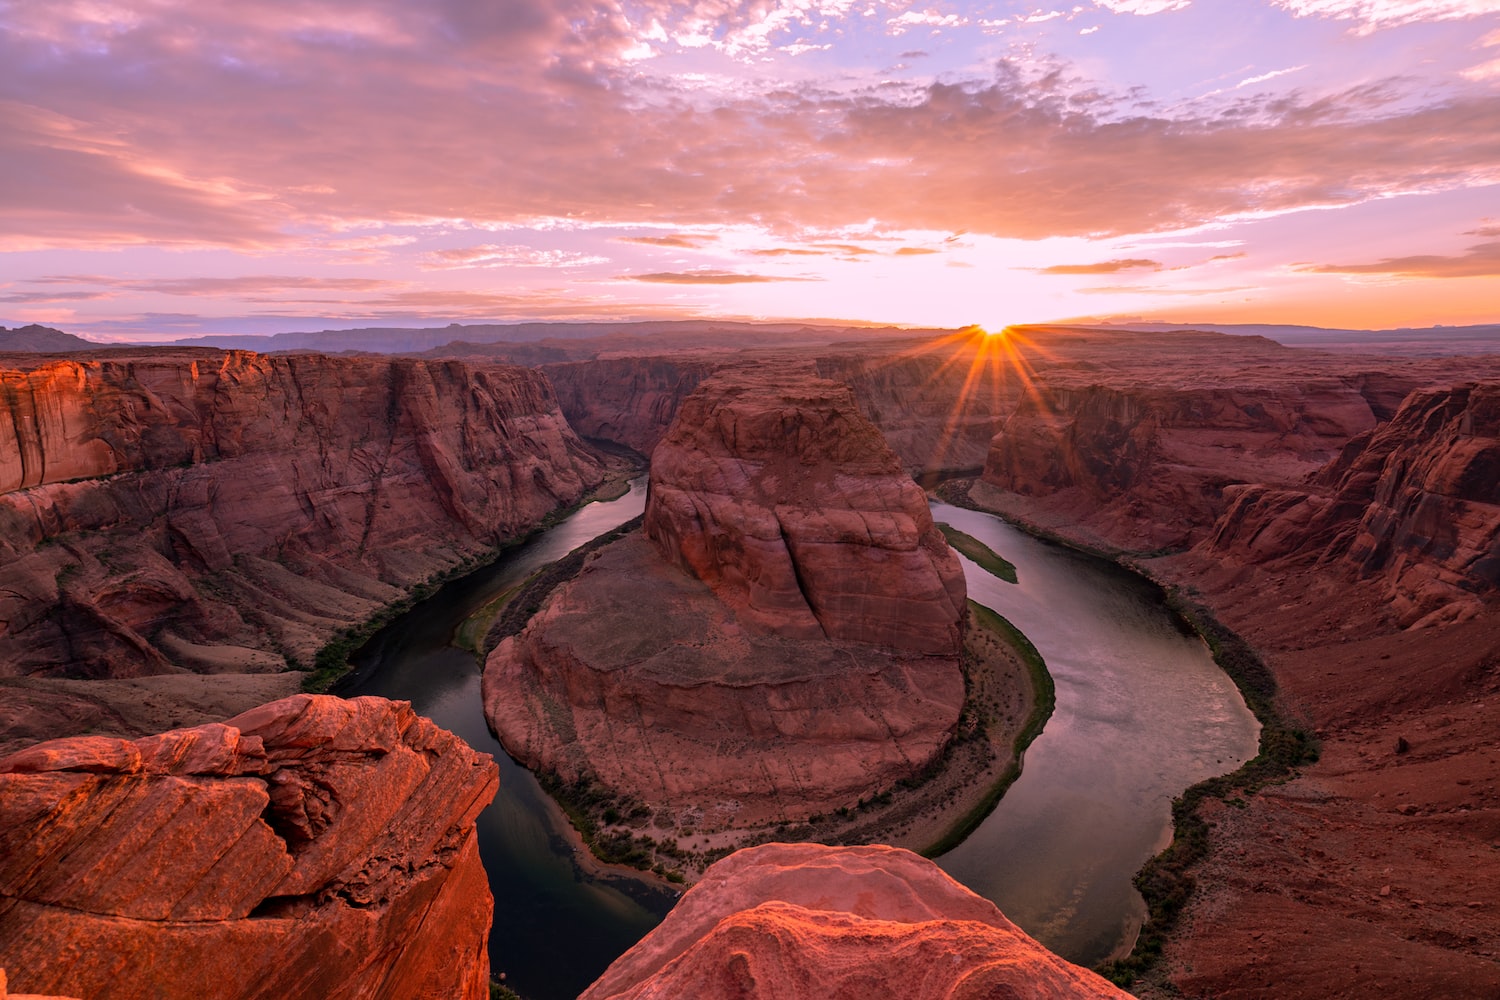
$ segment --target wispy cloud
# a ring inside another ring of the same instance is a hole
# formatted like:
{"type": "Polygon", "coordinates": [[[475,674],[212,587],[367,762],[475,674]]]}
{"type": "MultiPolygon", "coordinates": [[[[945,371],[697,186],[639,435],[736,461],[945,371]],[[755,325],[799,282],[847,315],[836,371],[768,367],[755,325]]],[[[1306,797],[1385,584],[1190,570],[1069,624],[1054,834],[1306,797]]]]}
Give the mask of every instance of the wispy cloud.
{"type": "Polygon", "coordinates": [[[628,280],[651,283],[690,285],[730,285],[792,281],[808,281],[817,279],[805,277],[788,277],[758,274],[750,274],[708,269],[680,272],[662,272],[625,276],[628,280]]]}
{"type": "Polygon", "coordinates": [[[1158,271],[1163,267],[1159,261],[1144,259],[1117,259],[1097,263],[1056,265],[1035,269],[1038,273],[1048,275],[1090,275],[1115,273],[1132,270],[1141,270],[1158,271]]]}
{"type": "Polygon", "coordinates": [[[1343,274],[1380,274],[1413,278],[1452,278],[1500,276],[1500,241],[1480,243],[1470,247],[1464,253],[1450,256],[1438,255],[1415,255],[1383,259],[1377,262],[1357,264],[1331,264],[1311,266],[1301,269],[1309,272],[1343,274]]]}
{"type": "Polygon", "coordinates": [[[1095,0],[1096,6],[1118,13],[1141,15],[1151,15],[1183,9],[1190,6],[1191,0],[1095,0]]]}
{"type": "Polygon", "coordinates": [[[523,267],[552,268],[575,267],[608,263],[608,258],[579,252],[533,248],[519,245],[483,244],[478,246],[431,251],[424,257],[424,266],[433,269],[495,267],[523,267]]]}
{"type": "Polygon", "coordinates": [[[1272,0],[1279,6],[1300,17],[1319,16],[1360,22],[1360,31],[1367,31],[1417,22],[1477,17],[1497,12],[1494,0],[1272,0]]]}
{"type": "Polygon", "coordinates": [[[674,234],[662,236],[624,236],[615,238],[616,242],[668,248],[697,249],[710,244],[718,238],[713,235],[683,234],[674,234]]]}

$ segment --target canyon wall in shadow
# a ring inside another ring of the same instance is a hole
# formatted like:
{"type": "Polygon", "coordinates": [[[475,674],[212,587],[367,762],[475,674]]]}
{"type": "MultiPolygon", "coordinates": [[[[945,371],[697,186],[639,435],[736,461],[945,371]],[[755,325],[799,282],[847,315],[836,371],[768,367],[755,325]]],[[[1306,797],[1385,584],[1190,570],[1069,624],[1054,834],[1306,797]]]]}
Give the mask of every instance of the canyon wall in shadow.
{"type": "Polygon", "coordinates": [[[174,352],[101,362],[58,361],[0,372],[0,556],[6,564],[6,585],[0,592],[0,673],[121,678],[186,668],[203,672],[283,669],[290,660],[304,664],[339,629],[364,618],[410,586],[523,532],[554,510],[576,501],[602,477],[599,463],[570,430],[544,377],[525,369],[410,360],[174,352]]]}

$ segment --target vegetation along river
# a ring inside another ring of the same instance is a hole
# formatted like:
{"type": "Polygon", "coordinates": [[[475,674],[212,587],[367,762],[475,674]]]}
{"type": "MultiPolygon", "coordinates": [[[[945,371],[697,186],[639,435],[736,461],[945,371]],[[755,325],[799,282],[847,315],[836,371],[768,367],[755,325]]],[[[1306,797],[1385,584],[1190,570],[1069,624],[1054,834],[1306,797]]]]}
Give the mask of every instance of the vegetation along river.
{"type": "MultiPolygon", "coordinates": [[[[1154,587],[1106,562],[1034,540],[989,515],[936,504],[934,515],[984,542],[1017,566],[1019,584],[1004,583],[965,560],[970,596],[1006,616],[1030,638],[1046,660],[1057,687],[1057,710],[1026,754],[1022,775],[976,832],[938,862],[957,879],[994,901],[1018,924],[1064,956],[1086,965],[1099,962],[1132,940],[1144,909],[1129,880],[1145,859],[1167,842],[1170,798],[1201,778],[1231,770],[1254,753],[1257,727],[1231,682],[1213,664],[1204,645],[1167,610],[1154,587]]],[[[356,669],[337,689],[344,696],[371,694],[411,701],[417,710],[497,759],[501,769],[500,795],[478,820],[481,853],[497,903],[491,946],[492,967],[528,1000],[569,1000],[661,919],[676,897],[630,875],[596,877],[578,862],[565,818],[528,772],[512,763],[489,732],[482,711],[475,655],[451,644],[463,620],[539,568],[643,511],[644,479],[619,500],[590,504],[481,571],[448,585],[374,636],[354,658],[356,669]]]]}

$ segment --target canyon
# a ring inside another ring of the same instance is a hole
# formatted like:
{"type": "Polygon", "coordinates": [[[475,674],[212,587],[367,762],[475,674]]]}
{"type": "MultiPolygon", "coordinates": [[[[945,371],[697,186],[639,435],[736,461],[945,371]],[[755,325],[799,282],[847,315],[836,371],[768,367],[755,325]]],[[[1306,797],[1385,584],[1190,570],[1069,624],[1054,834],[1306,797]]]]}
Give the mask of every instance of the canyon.
{"type": "Polygon", "coordinates": [[[0,960],[14,989],[77,996],[362,997],[485,998],[490,988],[486,942],[494,905],[476,847],[474,820],[496,791],[496,764],[397,702],[299,694],[222,722],[134,740],[87,735],[40,743],[0,760],[0,960]]]}
{"type": "MultiPolygon", "coordinates": [[[[470,564],[586,495],[607,473],[589,439],[654,456],[646,529],[596,551],[490,659],[484,680],[491,719],[531,765],[628,791],[672,832],[802,823],[917,773],[951,742],[963,706],[961,581],[908,474],[974,476],[963,492],[975,506],[1135,566],[1249,641],[1276,679],[1280,713],[1318,738],[1321,756],[1284,782],[1202,806],[1208,848],[1189,907],[1136,994],[1241,997],[1489,995],[1500,991],[1500,760],[1493,751],[1493,702],[1500,697],[1500,355],[1382,356],[1288,348],[1264,338],[1197,332],[1020,328],[872,341],[567,356],[527,370],[457,346],[425,358],[270,355],[192,347],[0,357],[0,749],[4,781],[138,797],[149,826],[190,793],[230,804],[269,851],[282,821],[265,782],[304,756],[318,777],[287,778],[320,804],[397,796],[373,758],[433,757],[397,739],[442,740],[389,708],[375,748],[269,750],[294,724],[250,715],[192,737],[150,737],[170,727],[217,722],[293,693],[320,649],[428,579],[470,564]],[[786,407],[744,403],[769,374],[824,417],[787,423],[786,407]],[[674,659],[638,641],[643,624],[703,659],[674,659]],[[725,771],[764,754],[779,776],[725,771]],[[365,785],[329,785],[358,756],[365,785]],[[67,735],[82,740],[57,751],[24,750],[67,735]],[[734,719],[737,744],[703,726],[734,719]]],[[[790,856],[738,870],[719,900],[690,907],[670,946],[649,940],[596,995],[650,995],[672,955],[694,985],[734,965],[718,996],[847,960],[855,930],[930,949],[905,916],[818,902],[771,913],[753,885],[784,869],[791,882],[858,879],[867,862],[790,856]],[[775,969],[756,941],[796,942],[805,965],[775,969]],[[728,921],[723,939],[706,932],[706,912],[728,921]]],[[[159,924],[199,903],[92,875],[54,884],[29,870],[2,880],[31,887],[0,920],[0,946],[17,913],[76,906],[69,892],[99,892],[78,910],[159,924]]],[[[324,925],[304,897],[364,892],[354,854],[314,892],[224,895],[234,942],[324,925]]],[[[476,908],[476,863],[452,838],[483,794],[482,781],[434,809],[442,842],[439,864],[405,890],[476,908]]],[[[363,914],[357,936],[395,964],[348,973],[407,983],[384,927],[363,914]]],[[[68,993],[81,987],[34,978],[35,955],[0,950],[12,988],[68,993]]],[[[472,942],[442,960],[476,990],[475,918],[454,916],[472,942]]],[[[912,872],[906,889],[880,880],[881,905],[931,881],[912,872]]],[[[65,824],[86,845],[109,837],[65,824]]],[[[190,828],[206,844],[223,831],[190,828]]]]}
{"type": "Polygon", "coordinates": [[[965,586],[958,560],[932,521],[925,498],[843,385],[815,377],[729,372],[704,380],[680,405],[676,419],[654,450],[643,528],[588,555],[577,577],[554,590],[521,633],[505,638],[487,658],[483,688],[487,718],[512,756],[568,787],[601,785],[623,811],[649,814],[662,834],[673,837],[788,825],[849,809],[934,766],[953,737],[965,705],[965,586]]]}
{"type": "Polygon", "coordinates": [[[222,717],[296,688],[291,668],[310,668],[320,648],[430,578],[472,563],[578,499],[605,477],[601,461],[569,428],[544,377],[523,368],[420,360],[118,349],[95,360],[13,359],[0,374],[0,556],[6,568],[0,595],[0,683],[7,687],[7,715],[31,738],[63,734],[67,726],[129,725],[144,699],[163,706],[133,732],[222,717]],[[107,681],[107,686],[69,684],[76,679],[107,681]],[[60,732],[38,722],[60,717],[60,732]]]}

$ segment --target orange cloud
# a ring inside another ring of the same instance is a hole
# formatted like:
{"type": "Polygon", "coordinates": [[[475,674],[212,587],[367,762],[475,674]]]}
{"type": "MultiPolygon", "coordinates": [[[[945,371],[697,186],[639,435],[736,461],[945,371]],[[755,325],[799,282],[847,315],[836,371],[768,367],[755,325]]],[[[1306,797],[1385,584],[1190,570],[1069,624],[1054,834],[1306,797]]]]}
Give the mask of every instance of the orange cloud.
{"type": "Polygon", "coordinates": [[[629,280],[652,283],[695,285],[726,285],[791,281],[809,281],[818,279],[803,277],[784,277],[755,274],[747,274],[708,269],[683,272],[664,272],[627,276],[629,280]]]}
{"type": "Polygon", "coordinates": [[[1055,265],[1035,270],[1039,273],[1049,275],[1087,275],[1117,273],[1121,271],[1143,269],[1158,271],[1163,267],[1159,262],[1147,259],[1118,259],[1098,263],[1071,265],[1055,265]]]}
{"type": "Polygon", "coordinates": [[[1477,244],[1469,248],[1464,254],[1450,256],[1432,255],[1416,255],[1384,259],[1375,263],[1313,266],[1300,269],[1317,273],[1360,274],[1387,274],[1408,277],[1439,278],[1500,276],[1500,241],[1477,244]]]}
{"type": "Polygon", "coordinates": [[[680,234],[665,236],[651,236],[617,237],[616,242],[671,248],[698,249],[716,240],[717,236],[707,235],[689,235],[680,234]]]}

